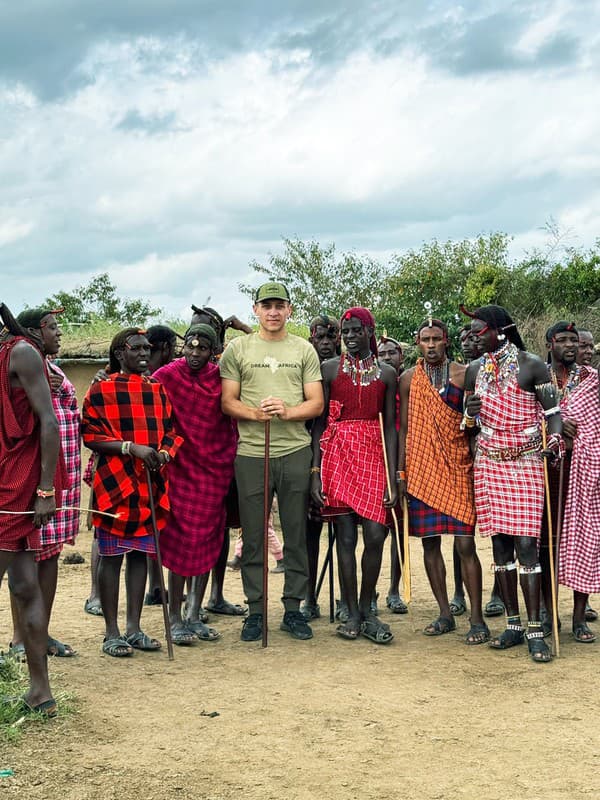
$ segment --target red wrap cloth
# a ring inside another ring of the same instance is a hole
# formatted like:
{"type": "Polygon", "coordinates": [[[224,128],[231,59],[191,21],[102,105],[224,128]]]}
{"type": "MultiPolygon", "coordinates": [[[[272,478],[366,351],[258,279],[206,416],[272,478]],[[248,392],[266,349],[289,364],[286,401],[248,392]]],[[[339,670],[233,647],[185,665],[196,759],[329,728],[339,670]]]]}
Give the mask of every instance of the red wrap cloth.
{"type": "MultiPolygon", "coordinates": [[[[82,412],[82,434],[84,442],[88,447],[95,442],[129,441],[167,451],[171,457],[175,456],[183,440],[175,433],[171,406],[164,388],[152,378],[137,375],[111,374],[108,379],[92,384],[84,400],[82,412]]],[[[96,514],[92,516],[94,526],[116,536],[143,536],[153,533],[145,466],[143,460],[126,455],[99,455],[93,486],[95,509],[121,515],[118,520],[96,514]]],[[[153,474],[154,495],[158,530],[165,527],[169,510],[168,487],[166,470],[153,474]]]]}
{"type": "Polygon", "coordinates": [[[328,424],[320,443],[322,452],[321,471],[322,487],[326,502],[322,516],[354,512],[361,517],[386,525],[388,521],[388,513],[383,503],[387,485],[383,452],[378,416],[383,407],[386,386],[379,378],[364,386],[355,387],[349,375],[343,372],[344,357],[341,357],[337,378],[331,383],[328,424]]]}
{"type": "MultiPolygon", "coordinates": [[[[0,405],[0,510],[32,511],[35,500],[35,493],[40,481],[41,450],[39,421],[33,411],[23,388],[10,385],[10,360],[13,349],[18,341],[27,342],[23,337],[17,337],[0,345],[0,394],[2,399],[0,405]]],[[[40,530],[33,527],[33,515],[0,515],[0,550],[18,551],[23,550],[36,550],[40,548],[40,530]]],[[[54,480],[57,507],[60,503],[63,489],[68,485],[64,460],[60,453],[54,480]]],[[[41,368],[46,369],[42,361],[41,368]]]]}
{"type": "Polygon", "coordinates": [[[237,445],[237,434],[233,420],[221,412],[221,381],[218,366],[208,363],[198,372],[192,371],[182,357],[157,370],[152,376],[164,385],[172,405],[176,428],[185,438],[176,458],[169,466],[171,514],[166,527],[161,535],[161,552],[164,565],[178,575],[194,576],[206,573],[216,564],[223,542],[226,512],[225,502],[233,476],[233,468],[237,445]]]}

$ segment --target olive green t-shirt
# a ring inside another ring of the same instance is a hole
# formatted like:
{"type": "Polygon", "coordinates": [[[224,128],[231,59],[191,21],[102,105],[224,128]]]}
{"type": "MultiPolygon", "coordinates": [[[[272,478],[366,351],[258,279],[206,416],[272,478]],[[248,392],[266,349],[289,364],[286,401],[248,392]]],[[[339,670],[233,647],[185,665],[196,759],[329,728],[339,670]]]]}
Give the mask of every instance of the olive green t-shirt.
{"type": "MultiPolygon", "coordinates": [[[[303,339],[288,332],[283,340],[268,341],[261,338],[258,333],[234,338],[226,348],[219,362],[221,377],[240,383],[240,401],[251,407],[258,407],[266,396],[280,397],[288,408],[296,406],[305,400],[303,385],[322,380],[319,361],[313,346],[303,339]]],[[[310,444],[310,438],[304,421],[284,421],[273,417],[270,427],[270,457],[276,457],[290,454],[310,444]]],[[[264,424],[260,422],[238,420],[239,439],[238,455],[264,458],[264,424]]]]}

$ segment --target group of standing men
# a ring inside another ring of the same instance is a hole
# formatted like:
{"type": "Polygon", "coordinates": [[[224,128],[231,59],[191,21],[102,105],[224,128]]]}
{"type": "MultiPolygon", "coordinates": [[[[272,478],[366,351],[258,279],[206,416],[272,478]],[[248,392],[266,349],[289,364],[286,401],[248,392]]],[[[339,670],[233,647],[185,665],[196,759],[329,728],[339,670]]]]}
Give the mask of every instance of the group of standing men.
{"type": "MultiPolygon", "coordinates": [[[[96,454],[92,490],[95,535],[99,554],[99,604],[107,625],[102,651],[117,658],[161,647],[140,628],[148,557],[156,556],[154,525],[160,531],[161,553],[169,574],[169,613],[173,640],[180,645],[219,637],[203,618],[200,600],[213,569],[212,611],[242,615],[245,611],[222,598],[223,575],[229,544],[228,527],[241,524],[244,540],[241,569],[248,610],[240,636],[245,642],[262,638],[265,430],[269,430],[268,502],[277,494],[284,541],[283,629],[296,639],[311,639],[310,619],[320,615],[314,594],[321,520],[331,519],[335,528],[343,614],[336,632],[347,641],[363,636],[378,644],[388,644],[394,635],[377,614],[376,587],[392,513],[406,497],[411,534],[422,539],[426,572],[441,613],[423,632],[432,637],[456,629],[440,544],[442,534],[454,535],[458,564],[471,604],[471,626],[465,642],[505,649],[526,641],[533,661],[550,661],[540,597],[545,599],[546,626],[551,610],[541,537],[544,508],[544,459],[559,464],[566,449],[572,453],[564,502],[554,490],[564,518],[559,579],[575,591],[573,629],[576,641],[587,643],[595,638],[586,621],[588,594],[600,591],[599,406],[598,373],[583,361],[576,365],[580,337],[573,323],[559,323],[548,332],[549,365],[526,350],[507,311],[494,305],[475,309],[466,337],[479,356],[466,367],[449,359],[448,327],[430,316],[416,332],[421,357],[414,368],[402,372],[400,344],[383,336],[378,353],[373,315],[363,307],[348,308],[338,322],[323,315],[313,320],[309,342],[286,331],[293,305],[286,286],[270,281],[257,289],[253,306],[259,331],[235,338],[222,350],[226,323],[211,309],[197,309],[183,342],[183,355],[149,373],[153,349],[145,330],[122,330],[111,343],[109,371],[91,386],[83,404],[81,430],[84,443],[96,454]],[[492,640],[481,609],[482,575],[474,538],[476,521],[483,536],[492,535],[497,586],[508,617],[505,632],[492,640]],[[122,635],[117,622],[120,567],[125,557],[127,574],[127,628],[122,635]],[[517,570],[527,610],[526,625],[521,622],[517,594],[517,570]],[[359,523],[364,541],[359,588],[356,557],[359,523]],[[182,613],[185,579],[189,579],[186,612],[182,613]],[[239,503],[239,522],[233,520],[235,492],[239,503]]],[[[32,680],[25,706],[49,715],[57,712],[47,681],[46,654],[63,644],[46,636],[60,545],[40,557],[40,538],[56,511],[55,496],[68,508],[78,507],[78,498],[65,499],[64,488],[79,485],[78,477],[67,478],[50,388],[55,369],[45,358],[58,352],[58,325],[54,311],[35,310],[36,317],[15,320],[4,307],[5,336],[0,348],[2,481],[1,510],[33,511],[32,515],[0,517],[0,574],[10,565],[10,583],[32,680]],[[53,559],[53,568],[35,567],[32,551],[40,563],[53,559]]],[[[400,551],[392,549],[393,576],[386,604],[395,612],[407,611],[398,591],[400,551]]]]}

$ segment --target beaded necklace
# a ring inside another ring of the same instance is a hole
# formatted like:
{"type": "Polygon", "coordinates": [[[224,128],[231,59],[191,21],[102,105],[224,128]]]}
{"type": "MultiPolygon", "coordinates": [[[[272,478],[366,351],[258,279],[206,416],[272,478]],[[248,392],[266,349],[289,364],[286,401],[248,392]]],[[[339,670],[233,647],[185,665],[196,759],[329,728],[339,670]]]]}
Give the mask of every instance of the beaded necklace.
{"type": "Polygon", "coordinates": [[[449,369],[450,363],[447,358],[442,362],[437,364],[431,365],[425,361],[423,361],[424,370],[432,386],[441,394],[445,391],[449,381],[449,369]]]}
{"type": "Polygon", "coordinates": [[[363,359],[353,357],[348,352],[343,355],[342,371],[349,376],[354,386],[360,387],[369,385],[380,378],[381,370],[376,358],[371,353],[363,359]]]}
{"type": "Polygon", "coordinates": [[[508,341],[494,352],[484,354],[480,359],[480,367],[477,379],[477,384],[482,385],[488,389],[494,389],[499,393],[503,392],[512,378],[519,371],[518,356],[518,348],[512,343],[508,341]]]}
{"type": "Polygon", "coordinates": [[[550,376],[552,383],[559,392],[561,400],[566,399],[570,394],[579,384],[581,377],[580,365],[574,363],[569,371],[565,370],[561,379],[551,363],[549,369],[550,376]]]}

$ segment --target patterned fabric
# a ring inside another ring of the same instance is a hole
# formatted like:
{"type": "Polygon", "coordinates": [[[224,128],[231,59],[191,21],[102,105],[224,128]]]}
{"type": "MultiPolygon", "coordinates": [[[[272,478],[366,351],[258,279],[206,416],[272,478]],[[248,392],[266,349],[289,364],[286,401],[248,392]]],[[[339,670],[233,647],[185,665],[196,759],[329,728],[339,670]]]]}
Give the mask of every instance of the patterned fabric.
{"type": "Polygon", "coordinates": [[[475,503],[478,527],[482,536],[504,534],[516,536],[539,537],[544,501],[544,469],[540,455],[541,441],[539,426],[539,407],[535,394],[522,390],[517,383],[518,371],[514,371],[501,390],[493,383],[476,382],[476,391],[481,395],[482,405],[480,414],[481,430],[477,438],[477,450],[474,465],[475,503]]]}
{"type": "Polygon", "coordinates": [[[217,561],[223,544],[226,516],[226,499],[233,476],[233,468],[237,444],[237,432],[232,420],[221,411],[221,381],[218,366],[209,363],[198,372],[191,371],[184,357],[157,370],[153,375],[165,388],[172,405],[176,429],[183,435],[184,441],[175,460],[169,466],[171,515],[161,537],[161,553],[164,565],[178,575],[187,576],[201,575],[210,571],[217,561]]]}
{"type": "Polygon", "coordinates": [[[378,415],[382,408],[386,385],[379,379],[366,386],[355,387],[349,376],[341,371],[341,360],[337,378],[331,383],[328,424],[320,443],[322,452],[321,473],[323,492],[326,499],[326,506],[322,512],[324,518],[337,514],[354,512],[364,519],[369,519],[384,525],[388,523],[388,512],[383,503],[387,484],[378,415]]]}
{"type": "MultiPolygon", "coordinates": [[[[55,364],[48,362],[48,370],[62,377],[63,381],[58,390],[52,392],[52,401],[59,425],[60,440],[67,471],[69,488],[62,492],[62,498],[57,499],[57,506],[79,507],[81,492],[81,459],[80,416],[74,386],[67,378],[62,370],[55,364]]],[[[73,544],[79,530],[80,511],[58,511],[52,520],[40,529],[40,539],[42,547],[36,555],[36,561],[46,560],[61,552],[63,543],[73,544]],[[61,545],[57,551],[56,545],[61,545]]]]}
{"type": "Polygon", "coordinates": [[[442,535],[465,536],[474,536],[474,526],[465,524],[450,516],[443,514],[416,498],[409,498],[408,502],[409,508],[409,535],[421,538],[442,535]]]}
{"type": "Polygon", "coordinates": [[[582,367],[587,372],[576,390],[570,395],[563,416],[577,422],[577,434],[574,440],[563,527],[561,536],[558,578],[560,583],[576,591],[587,594],[600,592],[600,409],[598,372],[582,367]]]}
{"type": "MultiPolygon", "coordinates": [[[[467,436],[460,428],[463,402],[463,391],[449,382],[442,394],[433,387],[423,368],[423,359],[419,359],[411,381],[409,396],[408,425],[406,444],[407,493],[431,509],[435,509],[440,515],[454,518],[448,524],[448,532],[455,529],[457,524],[463,523],[469,529],[460,533],[472,535],[475,522],[472,468],[472,461],[467,436]]],[[[442,532],[441,519],[435,525],[438,532],[442,532]]]]}
{"type": "MultiPolygon", "coordinates": [[[[20,341],[27,341],[22,337],[17,337],[0,345],[0,395],[2,399],[0,406],[0,509],[15,511],[32,511],[40,476],[41,450],[38,419],[33,412],[25,391],[20,387],[13,387],[10,383],[10,359],[13,348],[20,341]]],[[[32,515],[0,515],[0,550],[8,551],[37,550],[40,546],[40,531],[32,526],[32,515]]],[[[58,499],[67,481],[64,459],[61,454],[58,461],[54,484],[58,499]]]]}
{"type": "MultiPolygon", "coordinates": [[[[113,374],[106,380],[95,382],[89,389],[83,404],[82,419],[82,432],[84,444],[88,447],[96,442],[131,441],[138,444],[166,450],[171,457],[175,456],[183,440],[175,433],[170,402],[163,387],[152,378],[136,375],[113,374]]],[[[95,509],[121,515],[118,519],[110,520],[97,514],[93,515],[94,527],[99,527],[116,536],[144,536],[153,531],[145,466],[142,460],[126,455],[99,455],[93,486],[95,509]]],[[[153,486],[157,522],[159,530],[165,527],[169,510],[168,487],[166,470],[153,474],[153,486]]]]}
{"type": "Polygon", "coordinates": [[[152,555],[156,555],[156,550],[154,538],[153,534],[147,534],[140,536],[122,536],[114,535],[103,529],[99,528],[95,530],[95,537],[98,543],[98,551],[100,556],[108,557],[122,555],[134,550],[152,555]]]}

